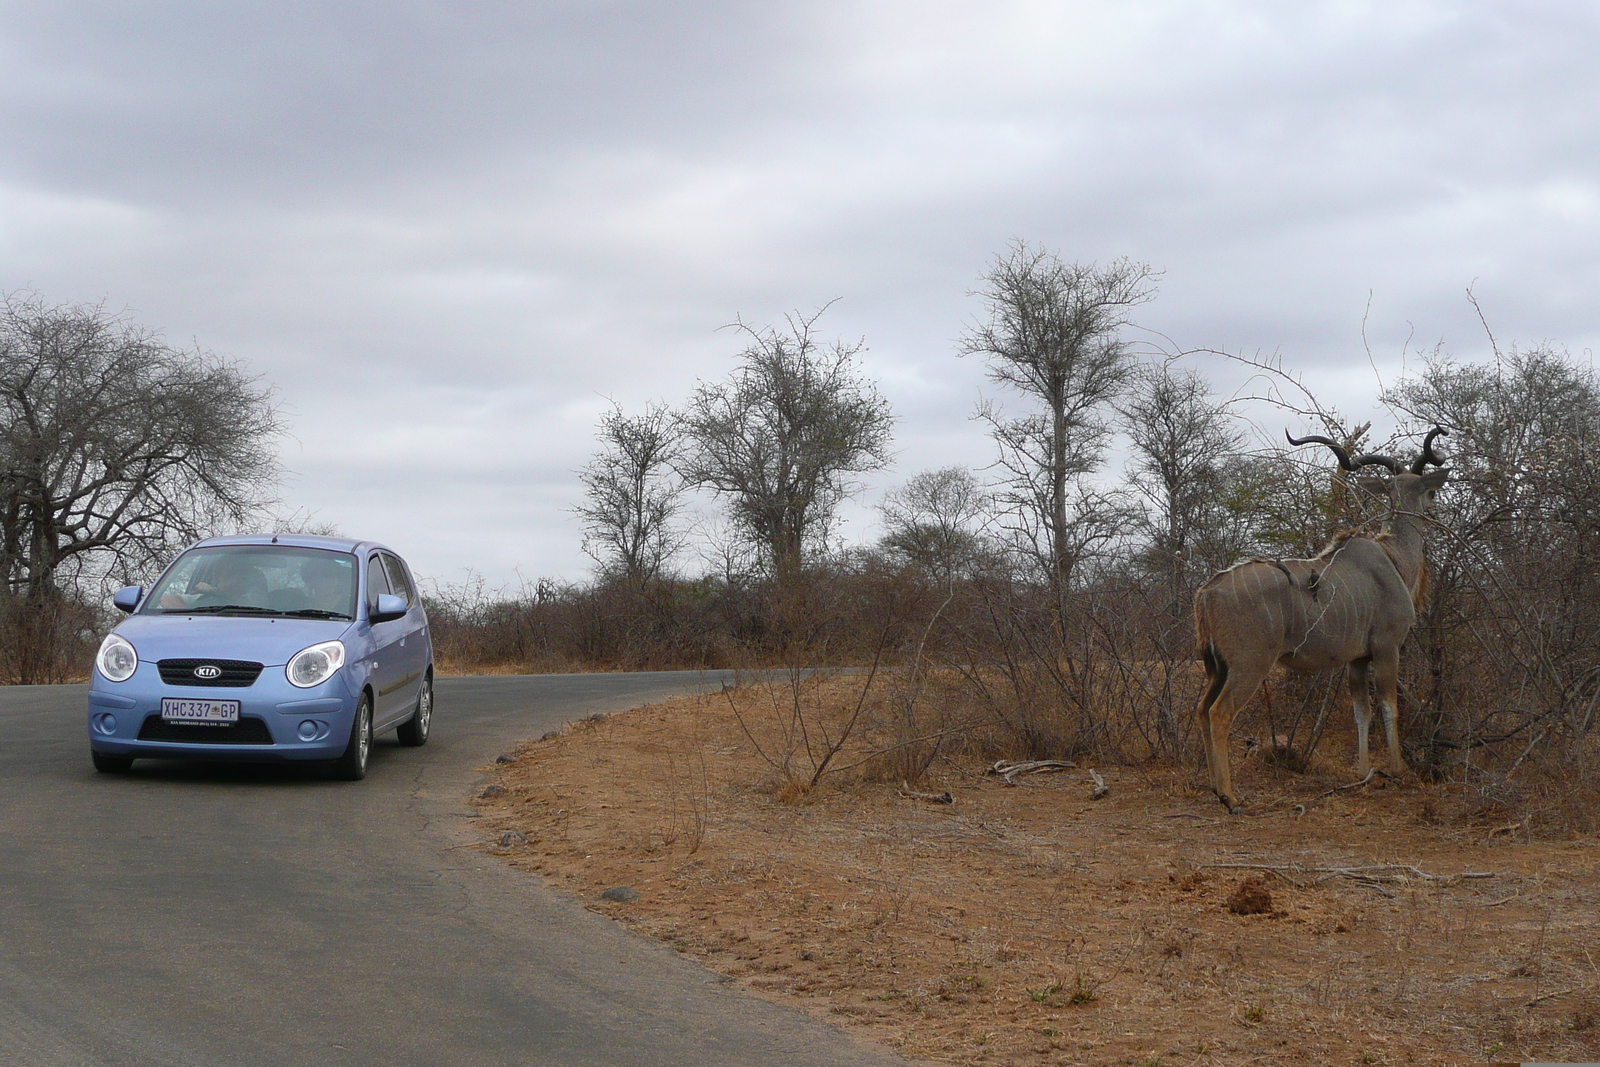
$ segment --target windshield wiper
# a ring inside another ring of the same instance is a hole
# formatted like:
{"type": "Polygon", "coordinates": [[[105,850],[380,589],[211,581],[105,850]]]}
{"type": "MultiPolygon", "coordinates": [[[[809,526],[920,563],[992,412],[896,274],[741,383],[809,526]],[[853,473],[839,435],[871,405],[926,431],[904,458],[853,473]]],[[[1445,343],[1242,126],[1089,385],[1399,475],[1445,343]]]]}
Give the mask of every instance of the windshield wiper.
{"type": "Polygon", "coordinates": [[[281,615],[285,612],[252,605],[224,604],[216,605],[192,606],[180,609],[163,609],[163,613],[184,614],[216,614],[226,612],[240,612],[250,614],[281,615]]]}
{"type": "Polygon", "coordinates": [[[260,615],[315,619],[337,619],[348,620],[353,617],[346,613],[314,608],[288,610],[272,609],[254,605],[225,604],[162,609],[163,614],[214,614],[235,613],[255,616],[260,615]]]}

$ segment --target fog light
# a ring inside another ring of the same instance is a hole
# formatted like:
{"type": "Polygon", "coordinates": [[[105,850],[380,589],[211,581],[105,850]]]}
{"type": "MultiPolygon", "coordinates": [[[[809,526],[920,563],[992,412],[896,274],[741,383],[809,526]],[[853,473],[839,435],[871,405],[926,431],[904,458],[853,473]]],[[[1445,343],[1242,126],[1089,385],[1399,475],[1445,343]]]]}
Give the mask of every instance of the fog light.
{"type": "Polygon", "coordinates": [[[299,738],[303,741],[311,741],[317,736],[318,730],[318,723],[313,720],[305,720],[299,725],[298,732],[299,738]]]}
{"type": "Polygon", "coordinates": [[[117,725],[116,717],[110,713],[98,713],[95,717],[95,725],[97,730],[103,734],[113,734],[117,725]]]}

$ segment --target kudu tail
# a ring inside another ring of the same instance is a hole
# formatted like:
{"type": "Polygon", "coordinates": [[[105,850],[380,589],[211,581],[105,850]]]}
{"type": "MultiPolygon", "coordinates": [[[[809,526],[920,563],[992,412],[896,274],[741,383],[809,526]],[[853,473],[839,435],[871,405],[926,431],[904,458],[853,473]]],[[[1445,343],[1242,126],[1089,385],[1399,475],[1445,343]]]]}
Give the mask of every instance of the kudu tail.
{"type": "Polygon", "coordinates": [[[1228,664],[1214,648],[1209,644],[1201,650],[1209,678],[1211,683],[1201,701],[1200,710],[1207,713],[1219,696],[1227,680],[1228,674],[1228,664]]]}
{"type": "Polygon", "coordinates": [[[1197,596],[1195,607],[1196,634],[1200,653],[1205,666],[1210,684],[1199,705],[1200,714],[1208,712],[1220,694],[1226,682],[1229,670],[1228,663],[1216,646],[1207,620],[1203,601],[1197,596]]]}

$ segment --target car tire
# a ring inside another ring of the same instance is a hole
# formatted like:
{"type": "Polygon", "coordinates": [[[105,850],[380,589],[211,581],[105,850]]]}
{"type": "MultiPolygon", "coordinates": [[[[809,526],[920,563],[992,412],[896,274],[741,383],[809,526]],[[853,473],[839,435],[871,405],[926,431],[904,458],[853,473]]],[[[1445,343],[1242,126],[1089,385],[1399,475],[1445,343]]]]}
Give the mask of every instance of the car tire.
{"type": "Polygon", "coordinates": [[[424,677],[420,687],[416,708],[412,717],[398,726],[396,735],[401,745],[412,747],[419,747],[427,743],[430,731],[433,702],[433,691],[431,675],[424,677]]]}
{"type": "Polygon", "coordinates": [[[364,692],[360,699],[352,723],[350,735],[345,752],[333,762],[332,773],[337,780],[358,781],[365,777],[373,738],[373,718],[371,696],[364,692]]]}
{"type": "Polygon", "coordinates": [[[119,774],[127,772],[133,764],[134,757],[113,755],[91,750],[92,763],[97,772],[109,774],[119,774]]]}

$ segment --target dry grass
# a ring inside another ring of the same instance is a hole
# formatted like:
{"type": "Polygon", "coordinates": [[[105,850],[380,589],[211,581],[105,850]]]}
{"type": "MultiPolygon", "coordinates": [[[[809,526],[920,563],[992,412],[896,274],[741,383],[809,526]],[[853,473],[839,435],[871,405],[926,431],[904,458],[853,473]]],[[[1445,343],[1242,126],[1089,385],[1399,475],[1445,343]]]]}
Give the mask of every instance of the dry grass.
{"type": "MultiPolygon", "coordinates": [[[[802,1008],[885,1043],[912,1059],[943,1063],[1450,1063],[1486,1059],[1600,1059],[1600,889],[1595,840],[1532,841],[1525,828],[1470,813],[1469,803],[1442,787],[1411,781],[1318,795],[1347,780],[1340,756],[1297,774],[1256,755],[1241,762],[1251,815],[1229,818],[1202,787],[1199,770],[1101,768],[1112,794],[1093,803],[1085,770],[1025,778],[1014,788],[983,777],[975,761],[937,760],[917,789],[955,794],[950,806],[900,798],[896,785],[837,774],[801,790],[758,756],[721,696],[682,700],[576,725],[492,768],[494,790],[479,802],[488,849],[764,996],[802,1008]],[[600,903],[599,892],[626,885],[642,894],[633,904],[600,903]],[[1383,863],[1418,868],[1342,874],[1313,871],[1383,863]]],[[[758,722],[771,694],[738,692],[748,722],[758,722]]]]}

